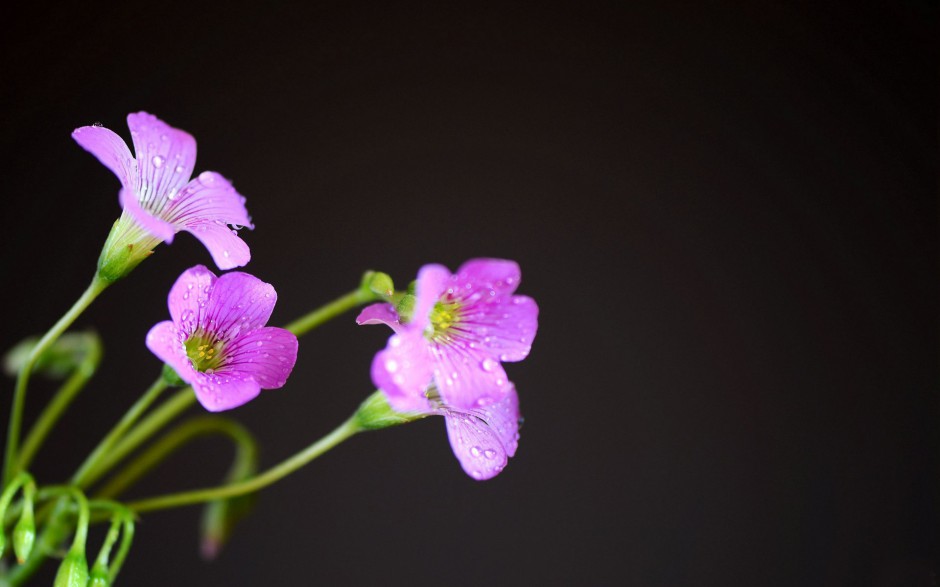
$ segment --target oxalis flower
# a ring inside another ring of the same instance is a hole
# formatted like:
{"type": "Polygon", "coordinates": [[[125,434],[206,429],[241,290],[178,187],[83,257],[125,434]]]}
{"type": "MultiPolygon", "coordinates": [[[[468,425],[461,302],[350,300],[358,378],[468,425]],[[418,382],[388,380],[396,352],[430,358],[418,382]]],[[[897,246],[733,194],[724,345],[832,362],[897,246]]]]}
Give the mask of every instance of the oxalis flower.
{"type": "Polygon", "coordinates": [[[146,344],[151,351],[175,370],[182,379],[192,385],[198,400],[209,411],[222,411],[242,405],[257,396],[261,389],[279,388],[284,385],[296,361],[298,342],[295,335],[281,328],[265,326],[276,303],[276,292],[272,286],[246,273],[234,272],[217,277],[204,266],[199,265],[185,271],[174,284],[168,296],[168,304],[172,321],[159,322],[147,333],[146,344]]]}
{"type": "Polygon", "coordinates": [[[220,269],[229,269],[245,265],[250,259],[249,247],[235,232],[240,227],[253,228],[242,197],[222,175],[206,170],[191,180],[196,158],[196,141],[188,133],[170,126],[151,114],[139,112],[130,114],[127,118],[136,156],[132,156],[126,143],[113,131],[98,125],[81,127],[72,132],[73,138],[118,177],[122,186],[119,199],[123,209],[122,216],[114,227],[99,261],[99,272],[109,279],[118,279],[139,263],[159,242],[171,243],[177,231],[188,231],[203,243],[220,269]]]}
{"type": "Polygon", "coordinates": [[[497,404],[513,392],[501,363],[519,361],[527,356],[537,329],[538,307],[532,298],[513,294],[520,282],[521,272],[516,262],[496,259],[474,259],[465,263],[452,275],[444,266],[433,264],[422,267],[417,278],[413,310],[410,316],[404,317],[390,304],[374,304],[364,309],[357,319],[358,324],[385,323],[394,330],[386,348],[375,356],[371,370],[373,382],[387,395],[390,405],[397,411],[427,412],[435,407],[426,393],[432,383],[438,391],[442,404],[451,410],[464,411],[497,404]]]}

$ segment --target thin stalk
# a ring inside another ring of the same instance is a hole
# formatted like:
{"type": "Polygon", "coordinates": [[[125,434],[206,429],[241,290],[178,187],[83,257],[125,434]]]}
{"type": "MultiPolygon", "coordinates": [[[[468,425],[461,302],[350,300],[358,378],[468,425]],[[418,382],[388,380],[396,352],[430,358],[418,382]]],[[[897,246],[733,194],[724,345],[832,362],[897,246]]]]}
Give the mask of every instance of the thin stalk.
{"type": "Polygon", "coordinates": [[[16,470],[23,470],[27,468],[44,441],[50,431],[77,395],[84,387],[95,373],[100,362],[102,354],[101,346],[96,337],[90,337],[93,342],[88,348],[88,352],[73,373],[43,410],[23,442],[16,466],[16,470]]]}
{"type": "Polygon", "coordinates": [[[151,386],[131,407],[117,424],[98,445],[70,479],[71,484],[83,487],[91,470],[95,467],[97,463],[138,419],[143,412],[151,405],[168,385],[161,376],[151,386]]]}
{"type": "Polygon", "coordinates": [[[212,488],[201,489],[155,497],[137,501],[126,504],[128,508],[138,513],[177,507],[216,500],[222,498],[233,497],[255,492],[279,480],[300,468],[362,430],[355,417],[352,417],[330,433],[298,453],[259,475],[245,481],[212,488]]]}
{"type": "Polygon", "coordinates": [[[81,296],[73,305],[40,340],[27,357],[19,372],[15,387],[9,422],[3,472],[3,486],[19,471],[16,465],[19,439],[26,392],[31,371],[37,360],[80,315],[109,284],[96,275],[91,283],[81,296]]]}

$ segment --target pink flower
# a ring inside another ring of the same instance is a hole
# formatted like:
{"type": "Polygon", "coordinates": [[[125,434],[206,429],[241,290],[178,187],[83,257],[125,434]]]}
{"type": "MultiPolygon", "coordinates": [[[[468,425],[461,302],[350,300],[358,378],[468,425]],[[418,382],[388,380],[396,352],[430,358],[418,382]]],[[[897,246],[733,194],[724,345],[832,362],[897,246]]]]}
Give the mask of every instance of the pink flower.
{"type": "Polygon", "coordinates": [[[121,246],[145,246],[147,251],[161,241],[171,243],[176,233],[182,230],[190,232],[204,244],[220,269],[229,269],[245,265],[250,259],[249,247],[235,232],[240,227],[254,228],[244,205],[245,200],[224,177],[214,172],[206,171],[191,179],[196,160],[196,141],[188,133],[170,126],[151,114],[140,112],[129,114],[127,119],[136,155],[135,159],[124,141],[115,132],[100,126],[82,126],[72,133],[73,138],[118,177],[122,186],[119,199],[124,210],[119,238],[114,239],[121,246]]]}
{"type": "Polygon", "coordinates": [[[168,296],[168,304],[172,320],[157,323],[147,335],[146,344],[155,355],[174,369],[181,378],[192,386],[200,403],[209,411],[222,411],[242,405],[257,396],[261,389],[279,388],[284,385],[296,361],[298,342],[295,335],[284,329],[266,326],[278,297],[273,287],[246,273],[234,272],[217,277],[204,266],[199,265],[185,271],[174,284],[168,296]]]}
{"type": "Polygon", "coordinates": [[[465,411],[501,403],[510,393],[511,387],[501,363],[519,361],[527,356],[537,329],[538,306],[531,298],[514,294],[522,274],[514,261],[494,259],[475,259],[464,263],[454,275],[441,265],[426,265],[419,271],[413,313],[409,321],[403,322],[390,304],[375,304],[364,309],[357,319],[358,324],[385,323],[395,331],[384,350],[378,353],[372,363],[372,380],[385,393],[392,407],[399,411],[429,411],[432,407],[426,392],[433,383],[443,403],[450,410],[465,411]]]}

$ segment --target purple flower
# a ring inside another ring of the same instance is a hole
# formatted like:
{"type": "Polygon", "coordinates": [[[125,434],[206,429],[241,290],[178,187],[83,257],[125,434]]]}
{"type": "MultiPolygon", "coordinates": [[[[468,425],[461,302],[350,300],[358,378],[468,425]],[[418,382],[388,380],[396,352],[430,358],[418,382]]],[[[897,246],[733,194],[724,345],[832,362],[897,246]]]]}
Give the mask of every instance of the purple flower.
{"type": "Polygon", "coordinates": [[[168,304],[172,321],[159,322],[148,333],[146,342],[149,349],[178,373],[181,378],[192,386],[200,403],[209,411],[222,411],[242,405],[257,396],[261,390],[283,387],[296,361],[298,342],[295,335],[284,329],[265,326],[275,305],[277,296],[273,287],[246,273],[234,272],[217,277],[204,266],[199,265],[185,271],[178,279],[169,293],[168,304]]]}
{"type": "Polygon", "coordinates": [[[120,234],[115,243],[121,247],[143,245],[147,252],[161,241],[172,242],[175,234],[182,230],[190,232],[204,244],[220,269],[229,269],[245,265],[250,259],[249,247],[237,235],[235,229],[242,227],[254,228],[244,205],[245,200],[224,177],[214,172],[206,171],[191,179],[196,160],[196,141],[188,133],[170,126],[151,114],[140,112],[129,114],[127,119],[136,155],[135,160],[124,141],[113,131],[97,125],[77,128],[72,134],[74,139],[116,175],[121,182],[120,201],[124,210],[120,234]]]}
{"type": "Polygon", "coordinates": [[[426,392],[433,383],[444,405],[455,413],[500,404],[513,392],[501,362],[520,361],[528,355],[537,329],[538,306],[530,297],[513,295],[522,274],[514,261],[491,259],[474,259],[463,264],[454,275],[441,265],[425,265],[419,272],[412,316],[405,323],[390,304],[375,304],[364,309],[357,319],[358,324],[385,323],[394,330],[386,348],[375,356],[372,366],[372,380],[387,396],[394,410],[426,412],[434,408],[426,392]]]}

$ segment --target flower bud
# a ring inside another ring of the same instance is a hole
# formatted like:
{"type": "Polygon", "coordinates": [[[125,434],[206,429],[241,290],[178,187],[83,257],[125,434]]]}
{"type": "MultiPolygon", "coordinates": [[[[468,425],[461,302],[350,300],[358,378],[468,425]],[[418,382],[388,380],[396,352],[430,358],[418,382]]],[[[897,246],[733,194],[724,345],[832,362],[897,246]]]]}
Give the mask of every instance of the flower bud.
{"type": "Polygon", "coordinates": [[[384,299],[390,298],[395,292],[394,284],[391,278],[388,274],[381,272],[370,272],[367,277],[367,286],[371,292],[384,299]]]}
{"type": "Polygon", "coordinates": [[[426,417],[428,414],[417,412],[399,412],[392,410],[383,391],[379,390],[370,395],[359,407],[355,414],[355,418],[360,427],[365,430],[375,430],[411,422],[426,417]]]}
{"type": "Polygon", "coordinates": [[[411,294],[405,294],[398,303],[396,309],[401,323],[406,323],[411,321],[416,300],[415,296],[411,294]]]}
{"type": "MultiPolygon", "coordinates": [[[[38,357],[32,369],[33,373],[40,373],[54,379],[62,379],[70,374],[85,361],[90,354],[100,353],[100,340],[94,332],[69,332],[64,334],[51,346],[38,357]]],[[[15,376],[26,362],[38,341],[38,337],[30,337],[22,341],[7,352],[3,359],[3,369],[9,376],[15,376]]]]}
{"type": "Polygon", "coordinates": [[[89,579],[89,571],[87,561],[83,550],[72,549],[66,556],[59,567],[54,583],[54,587],[86,587],[89,579]]]}
{"type": "Polygon", "coordinates": [[[108,236],[99,258],[97,276],[105,282],[112,283],[122,278],[132,271],[137,265],[152,254],[154,248],[163,241],[159,238],[153,236],[139,225],[125,210],[120,219],[115,222],[108,236]]]}
{"type": "Polygon", "coordinates": [[[19,520],[14,529],[13,536],[13,548],[18,562],[21,564],[30,556],[35,539],[36,533],[32,500],[30,495],[25,501],[23,512],[19,520]]]}

